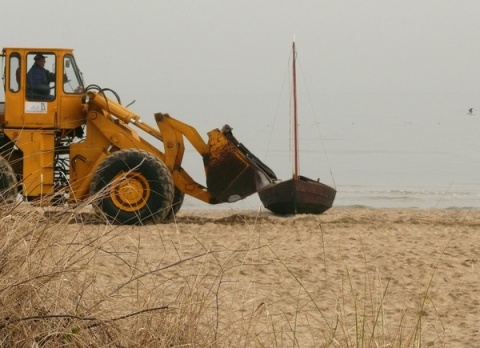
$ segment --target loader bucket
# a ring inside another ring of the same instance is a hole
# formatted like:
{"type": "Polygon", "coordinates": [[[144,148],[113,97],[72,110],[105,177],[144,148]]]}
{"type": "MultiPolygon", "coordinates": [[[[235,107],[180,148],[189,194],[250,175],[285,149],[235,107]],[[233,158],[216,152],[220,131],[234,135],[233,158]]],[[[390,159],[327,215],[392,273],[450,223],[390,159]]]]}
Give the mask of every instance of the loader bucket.
{"type": "Polygon", "coordinates": [[[237,141],[233,135],[229,126],[225,125],[221,131],[216,129],[208,133],[209,139],[208,145],[210,150],[209,155],[204,157],[204,164],[206,173],[207,189],[214,197],[219,202],[234,202],[244,198],[256,192],[277,179],[273,171],[269,168],[250,152],[247,148],[237,141]]]}

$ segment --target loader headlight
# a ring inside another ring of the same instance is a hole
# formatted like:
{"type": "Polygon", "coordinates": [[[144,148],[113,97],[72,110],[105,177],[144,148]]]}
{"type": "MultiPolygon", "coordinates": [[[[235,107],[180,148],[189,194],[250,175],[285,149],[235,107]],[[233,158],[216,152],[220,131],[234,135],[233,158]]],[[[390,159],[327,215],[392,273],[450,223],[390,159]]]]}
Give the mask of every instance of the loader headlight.
{"type": "Polygon", "coordinates": [[[86,94],[82,96],[82,104],[88,104],[89,102],[89,98],[88,94],[86,94]]]}

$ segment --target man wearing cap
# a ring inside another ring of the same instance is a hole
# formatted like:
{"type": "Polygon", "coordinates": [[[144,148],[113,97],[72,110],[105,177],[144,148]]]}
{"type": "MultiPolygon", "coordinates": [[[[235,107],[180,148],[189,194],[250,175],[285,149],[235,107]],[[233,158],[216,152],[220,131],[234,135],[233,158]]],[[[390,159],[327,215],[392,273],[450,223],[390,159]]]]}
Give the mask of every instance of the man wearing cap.
{"type": "Polygon", "coordinates": [[[53,100],[54,96],[50,95],[50,82],[55,82],[55,74],[51,72],[44,68],[46,57],[39,53],[34,56],[34,63],[30,69],[27,74],[27,97],[31,100],[53,100]]]}

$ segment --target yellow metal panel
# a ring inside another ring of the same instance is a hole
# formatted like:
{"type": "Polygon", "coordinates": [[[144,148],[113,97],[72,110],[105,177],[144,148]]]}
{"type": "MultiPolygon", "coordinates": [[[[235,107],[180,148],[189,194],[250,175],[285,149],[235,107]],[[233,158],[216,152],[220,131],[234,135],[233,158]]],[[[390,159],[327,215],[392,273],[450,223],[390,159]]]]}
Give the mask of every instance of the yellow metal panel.
{"type": "Polygon", "coordinates": [[[86,114],[83,109],[81,101],[81,95],[69,94],[64,94],[62,93],[59,97],[59,108],[56,122],[56,127],[62,129],[73,129],[84,124],[86,119],[86,114]]]}
{"type": "Polygon", "coordinates": [[[70,150],[71,157],[70,164],[70,183],[71,191],[70,200],[73,202],[86,198],[88,196],[90,183],[94,172],[98,166],[108,155],[105,149],[100,147],[92,148],[87,143],[80,143],[78,144],[72,144],[70,150]]]}
{"type": "Polygon", "coordinates": [[[54,183],[54,135],[53,131],[14,129],[6,129],[5,133],[23,153],[23,191],[25,196],[39,197],[53,193],[54,183]]]}

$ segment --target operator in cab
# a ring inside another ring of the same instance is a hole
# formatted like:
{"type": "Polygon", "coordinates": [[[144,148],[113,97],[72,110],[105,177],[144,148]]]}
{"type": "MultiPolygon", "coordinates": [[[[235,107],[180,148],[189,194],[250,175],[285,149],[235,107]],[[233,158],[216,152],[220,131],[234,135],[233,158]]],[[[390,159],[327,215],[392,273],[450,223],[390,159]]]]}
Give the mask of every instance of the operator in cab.
{"type": "Polygon", "coordinates": [[[34,56],[34,63],[27,73],[27,97],[29,100],[46,101],[50,101],[55,98],[50,93],[50,83],[55,81],[55,74],[44,68],[46,61],[46,57],[39,53],[34,56]]]}

